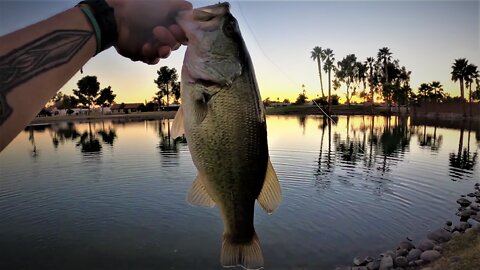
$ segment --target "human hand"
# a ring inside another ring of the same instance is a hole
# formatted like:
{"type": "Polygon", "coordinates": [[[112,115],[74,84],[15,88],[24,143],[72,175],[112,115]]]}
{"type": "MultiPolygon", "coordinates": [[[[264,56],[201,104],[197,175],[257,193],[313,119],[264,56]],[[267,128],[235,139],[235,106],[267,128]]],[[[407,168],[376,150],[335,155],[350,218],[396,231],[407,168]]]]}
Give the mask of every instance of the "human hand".
{"type": "Polygon", "coordinates": [[[167,58],[173,50],[177,49],[186,42],[186,36],[184,32],[176,23],[174,19],[177,13],[182,10],[192,9],[192,4],[185,0],[105,0],[114,10],[118,33],[118,42],[114,45],[119,54],[135,61],[142,61],[149,64],[155,64],[159,62],[160,58],[167,58]]]}

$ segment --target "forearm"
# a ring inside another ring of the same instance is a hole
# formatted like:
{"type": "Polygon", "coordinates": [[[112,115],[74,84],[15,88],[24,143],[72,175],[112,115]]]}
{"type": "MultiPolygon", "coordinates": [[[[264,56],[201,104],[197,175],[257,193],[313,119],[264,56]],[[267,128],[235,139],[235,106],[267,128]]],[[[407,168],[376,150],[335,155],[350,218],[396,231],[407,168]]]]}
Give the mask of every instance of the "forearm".
{"type": "Polygon", "coordinates": [[[96,47],[96,39],[91,26],[80,8],[76,7],[68,10],[48,19],[0,38],[0,151],[31,121],[44,105],[95,53],[96,47]]]}

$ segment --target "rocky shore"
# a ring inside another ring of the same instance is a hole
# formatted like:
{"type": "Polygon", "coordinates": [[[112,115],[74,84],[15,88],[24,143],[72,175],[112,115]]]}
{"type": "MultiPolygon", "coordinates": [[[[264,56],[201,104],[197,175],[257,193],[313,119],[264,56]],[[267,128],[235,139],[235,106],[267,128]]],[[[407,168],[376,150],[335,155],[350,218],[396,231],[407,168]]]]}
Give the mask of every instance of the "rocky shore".
{"type": "MultiPolygon", "coordinates": [[[[412,239],[407,238],[399,243],[394,249],[386,251],[375,257],[354,257],[352,266],[343,266],[335,268],[338,270],[420,270],[451,269],[443,263],[441,266],[432,265],[444,255],[444,250],[448,249],[450,253],[452,249],[448,242],[457,242],[464,235],[476,239],[480,237],[480,184],[476,183],[474,187],[474,191],[466,195],[462,195],[457,201],[459,205],[457,216],[459,216],[459,221],[454,224],[452,221],[446,221],[442,227],[427,233],[425,238],[415,243],[412,239]]],[[[448,260],[451,265],[458,264],[462,260],[462,256],[454,256],[448,260]]],[[[473,268],[461,268],[466,270],[471,269],[480,269],[476,264],[473,268]]]]}

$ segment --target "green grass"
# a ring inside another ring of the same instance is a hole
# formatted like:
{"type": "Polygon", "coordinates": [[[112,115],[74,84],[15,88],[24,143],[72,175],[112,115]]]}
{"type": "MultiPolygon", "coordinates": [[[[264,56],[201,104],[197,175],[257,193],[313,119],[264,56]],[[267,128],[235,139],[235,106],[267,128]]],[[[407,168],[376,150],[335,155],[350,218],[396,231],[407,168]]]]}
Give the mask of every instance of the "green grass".
{"type": "Polygon", "coordinates": [[[427,266],[435,270],[441,270],[445,269],[454,270],[473,270],[479,269],[480,265],[480,233],[477,231],[471,231],[455,237],[445,245],[443,253],[441,258],[427,266]],[[452,257],[459,257],[460,259],[456,262],[452,263],[452,257]]]}

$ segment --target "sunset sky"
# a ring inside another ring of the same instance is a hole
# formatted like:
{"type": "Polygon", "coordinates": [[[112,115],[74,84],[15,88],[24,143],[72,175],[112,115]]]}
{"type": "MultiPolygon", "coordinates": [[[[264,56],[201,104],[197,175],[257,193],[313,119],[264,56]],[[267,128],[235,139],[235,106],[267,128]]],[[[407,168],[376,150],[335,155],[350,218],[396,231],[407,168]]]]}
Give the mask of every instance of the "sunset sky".
{"type": "MultiPolygon", "coordinates": [[[[253,61],[262,97],[268,97],[272,100],[288,98],[293,101],[301,90],[301,85],[305,84],[308,97],[313,98],[320,93],[317,65],[310,57],[310,51],[316,46],[333,49],[337,61],[352,53],[356,55],[358,60],[365,61],[368,56],[376,57],[379,47],[389,47],[395,59],[399,59],[401,65],[412,71],[411,86],[415,91],[422,82],[440,81],[446,91],[454,96],[459,95],[459,85],[450,80],[451,67],[455,58],[466,58],[472,63],[480,66],[480,1],[300,1],[241,1],[230,1],[232,12],[239,22],[241,30],[253,61]]],[[[77,73],[60,91],[69,94],[76,86],[76,82],[85,75],[97,75],[102,88],[110,85],[117,95],[116,102],[139,102],[150,101],[157,90],[153,81],[156,77],[156,70],[165,65],[176,68],[180,72],[185,47],[180,49],[155,66],[136,63],[118,55],[113,47],[90,60],[83,68],[84,74],[77,73]]],[[[75,5],[78,1],[21,1],[0,0],[0,36],[46,18],[75,5]]],[[[217,1],[192,1],[194,8],[219,2],[217,1]]],[[[339,94],[344,96],[345,89],[343,85],[339,94]]],[[[324,89],[327,90],[326,74],[324,80],[324,89]]]]}

